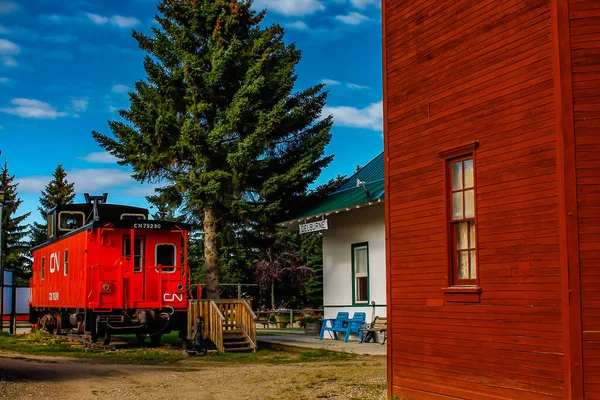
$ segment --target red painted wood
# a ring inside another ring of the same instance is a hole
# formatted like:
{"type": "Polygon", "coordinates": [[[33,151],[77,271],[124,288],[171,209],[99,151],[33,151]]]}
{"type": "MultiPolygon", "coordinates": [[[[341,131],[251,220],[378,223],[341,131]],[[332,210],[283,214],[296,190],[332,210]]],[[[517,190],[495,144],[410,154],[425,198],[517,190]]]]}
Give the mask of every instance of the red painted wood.
{"type": "Polygon", "coordinates": [[[390,395],[409,395],[418,398],[600,398],[600,235],[600,7],[599,0],[484,0],[477,2],[462,0],[385,0],[382,7],[384,59],[384,140],[386,160],[386,216],[389,338],[388,367],[390,395]],[[448,240],[444,162],[438,157],[438,152],[478,140],[476,171],[477,238],[480,296],[479,303],[470,303],[472,292],[450,300],[442,290],[448,283],[448,240]]]}

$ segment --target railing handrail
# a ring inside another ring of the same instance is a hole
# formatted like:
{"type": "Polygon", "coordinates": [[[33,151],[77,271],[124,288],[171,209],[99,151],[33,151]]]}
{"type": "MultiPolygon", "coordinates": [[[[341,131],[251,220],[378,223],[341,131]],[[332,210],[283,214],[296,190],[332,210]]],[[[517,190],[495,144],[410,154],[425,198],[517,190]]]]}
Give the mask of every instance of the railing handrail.
{"type": "Polygon", "coordinates": [[[251,308],[247,301],[243,301],[245,307],[249,312],[255,321],[257,318],[257,317],[253,310],[251,308]]]}
{"type": "Polygon", "coordinates": [[[210,301],[211,307],[213,307],[220,318],[221,320],[221,322],[225,320],[225,318],[224,316],[219,309],[216,304],[214,300],[212,300],[210,301]]]}

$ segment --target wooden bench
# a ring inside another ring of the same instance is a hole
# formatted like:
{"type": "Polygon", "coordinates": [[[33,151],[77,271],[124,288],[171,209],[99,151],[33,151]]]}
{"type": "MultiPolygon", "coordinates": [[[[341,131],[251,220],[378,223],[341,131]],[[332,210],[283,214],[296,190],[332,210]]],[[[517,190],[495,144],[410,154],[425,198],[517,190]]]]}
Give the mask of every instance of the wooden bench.
{"type": "Polygon", "coordinates": [[[256,314],[257,318],[256,318],[255,322],[263,325],[263,329],[269,328],[269,324],[270,322],[269,320],[271,312],[258,312],[257,310],[256,314]]]}
{"type": "MultiPolygon", "coordinates": [[[[387,317],[376,316],[373,322],[370,327],[362,329],[363,333],[364,342],[368,342],[372,340],[376,343],[375,333],[381,333],[385,336],[381,344],[385,344],[387,337],[387,317]]],[[[361,344],[363,341],[361,338],[361,344]]]]}
{"type": "Polygon", "coordinates": [[[319,340],[322,340],[325,332],[326,331],[332,332],[336,340],[338,340],[337,332],[345,333],[344,342],[348,342],[351,333],[357,333],[362,341],[363,335],[362,328],[366,318],[366,313],[362,312],[355,312],[352,318],[348,318],[348,312],[338,312],[336,319],[324,319],[320,333],[319,340]]]}

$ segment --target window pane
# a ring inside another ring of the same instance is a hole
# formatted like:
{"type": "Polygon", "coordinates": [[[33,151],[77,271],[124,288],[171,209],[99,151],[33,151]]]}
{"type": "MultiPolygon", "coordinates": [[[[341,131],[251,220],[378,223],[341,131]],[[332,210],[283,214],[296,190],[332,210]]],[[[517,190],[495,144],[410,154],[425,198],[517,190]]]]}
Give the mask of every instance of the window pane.
{"type": "Polygon", "coordinates": [[[471,190],[467,190],[464,192],[465,210],[465,218],[474,218],[474,191],[472,188],[471,190]]]}
{"type": "Polygon", "coordinates": [[[475,227],[475,223],[474,221],[470,221],[469,223],[470,227],[469,242],[469,247],[472,248],[476,248],[475,240],[476,236],[475,227]]]}
{"type": "Polygon", "coordinates": [[[473,163],[473,159],[464,161],[464,180],[465,188],[470,188],[474,187],[474,182],[473,163]]]}
{"type": "MultiPolygon", "coordinates": [[[[160,265],[164,267],[166,266],[171,267],[175,267],[175,246],[172,244],[160,244],[156,246],[156,266],[160,265]]],[[[162,271],[165,272],[171,272],[175,270],[175,268],[163,268],[162,271]]]]}
{"type": "Polygon", "coordinates": [[[468,224],[467,222],[463,222],[456,225],[457,247],[457,249],[468,249],[468,224]]]}
{"type": "Polygon", "coordinates": [[[460,252],[458,252],[458,279],[469,279],[469,253],[464,251],[460,252]]]}
{"type": "Polygon", "coordinates": [[[357,277],[356,280],[356,301],[359,302],[364,301],[368,301],[368,278],[366,277],[357,277]]]}
{"type": "Polygon", "coordinates": [[[457,193],[453,193],[452,198],[453,219],[462,219],[463,217],[463,195],[462,191],[457,193]]]}
{"type": "Polygon", "coordinates": [[[455,190],[459,190],[463,188],[462,181],[462,162],[452,163],[452,189],[455,190]]]}
{"type": "Polygon", "coordinates": [[[80,213],[72,213],[62,212],[58,214],[60,215],[59,226],[61,230],[73,230],[83,226],[83,222],[84,216],[80,213]]]}
{"type": "Polygon", "coordinates": [[[363,247],[364,248],[355,248],[355,273],[358,274],[366,274],[367,272],[367,248],[363,247]]]}
{"type": "Polygon", "coordinates": [[[471,262],[470,269],[471,267],[470,273],[470,277],[471,279],[475,279],[476,277],[476,252],[474,251],[470,251],[470,264],[471,262]]]}

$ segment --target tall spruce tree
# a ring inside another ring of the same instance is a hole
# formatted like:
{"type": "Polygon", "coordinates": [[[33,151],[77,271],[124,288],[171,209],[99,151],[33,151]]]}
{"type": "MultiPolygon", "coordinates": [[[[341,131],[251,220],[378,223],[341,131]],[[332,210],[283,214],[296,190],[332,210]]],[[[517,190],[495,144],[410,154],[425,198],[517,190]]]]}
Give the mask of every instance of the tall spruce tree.
{"type": "Polygon", "coordinates": [[[54,171],[52,179],[41,192],[40,205],[38,207],[43,223],[34,222],[31,229],[31,234],[32,246],[34,247],[47,241],[47,218],[49,211],[58,206],[71,203],[74,201],[76,194],[74,188],[74,183],[67,182],[67,174],[62,164],[58,164],[54,171]]]}
{"type": "Polygon", "coordinates": [[[29,249],[29,242],[25,240],[28,234],[28,228],[24,221],[29,217],[30,213],[18,215],[18,209],[22,202],[18,195],[17,189],[18,183],[15,182],[15,176],[10,174],[8,168],[8,164],[6,161],[0,171],[0,191],[4,191],[5,198],[3,203],[2,224],[2,245],[0,249],[2,254],[1,261],[5,268],[15,270],[16,280],[16,284],[28,284],[28,280],[31,275],[31,263],[27,256],[29,249]]]}
{"type": "Polygon", "coordinates": [[[135,31],[133,35],[142,50],[147,52],[144,62],[147,80],[139,80],[130,96],[130,107],[118,113],[125,121],[108,122],[114,138],[93,131],[93,135],[99,144],[119,159],[120,165],[132,165],[135,179],[145,182],[159,182],[170,192],[180,197],[182,207],[201,224],[203,229],[207,298],[219,298],[218,227],[226,219],[234,219],[264,229],[271,229],[295,195],[303,193],[333,158],[324,156],[324,149],[330,140],[331,116],[320,118],[327,96],[322,84],[295,93],[296,67],[302,55],[295,45],[284,43],[284,31],[279,25],[261,26],[266,12],[251,11],[252,0],[164,0],[157,6],[160,14],[155,17],[160,27],[152,27],[152,37],[135,31]]]}

